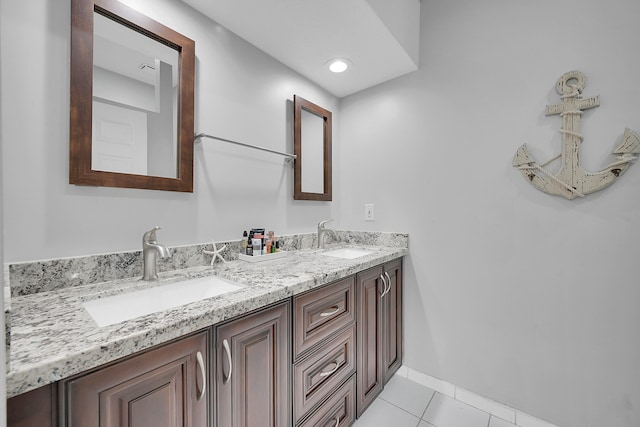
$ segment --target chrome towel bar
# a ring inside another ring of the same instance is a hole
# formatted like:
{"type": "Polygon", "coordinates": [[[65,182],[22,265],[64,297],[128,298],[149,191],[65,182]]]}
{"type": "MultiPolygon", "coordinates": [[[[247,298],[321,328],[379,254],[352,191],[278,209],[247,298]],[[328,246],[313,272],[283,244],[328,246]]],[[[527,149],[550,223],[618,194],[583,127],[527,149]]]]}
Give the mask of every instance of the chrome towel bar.
{"type": "Polygon", "coordinates": [[[285,162],[289,163],[298,157],[294,154],[286,153],[259,146],[244,143],[223,138],[210,135],[203,133],[199,133],[194,136],[194,143],[200,143],[202,138],[208,138],[218,140],[229,143],[246,147],[268,152],[275,154],[280,155],[285,157],[285,162]]]}

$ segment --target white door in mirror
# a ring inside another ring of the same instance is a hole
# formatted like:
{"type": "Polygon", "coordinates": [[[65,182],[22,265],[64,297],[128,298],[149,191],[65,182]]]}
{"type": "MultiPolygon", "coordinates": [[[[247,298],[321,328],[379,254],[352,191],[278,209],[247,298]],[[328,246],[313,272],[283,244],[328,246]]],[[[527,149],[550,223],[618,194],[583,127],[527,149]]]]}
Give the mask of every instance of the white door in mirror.
{"type": "Polygon", "coordinates": [[[92,131],[93,135],[92,152],[92,169],[95,170],[143,175],[147,175],[147,117],[146,113],[108,104],[94,100],[93,105],[92,131]]]}

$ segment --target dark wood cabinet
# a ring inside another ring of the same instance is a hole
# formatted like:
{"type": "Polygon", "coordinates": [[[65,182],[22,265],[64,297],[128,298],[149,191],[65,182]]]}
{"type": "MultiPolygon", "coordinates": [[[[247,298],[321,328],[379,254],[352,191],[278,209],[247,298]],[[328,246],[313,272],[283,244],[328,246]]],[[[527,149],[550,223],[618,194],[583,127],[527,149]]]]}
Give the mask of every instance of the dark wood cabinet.
{"type": "Polygon", "coordinates": [[[319,349],[294,365],[293,399],[294,407],[294,417],[296,421],[300,421],[310,413],[346,380],[356,372],[355,324],[332,339],[319,349]]]}
{"type": "Polygon", "coordinates": [[[57,426],[57,389],[56,384],[50,384],[11,398],[7,400],[7,427],[50,427],[57,426]]]}
{"type": "Polygon", "coordinates": [[[7,426],[12,427],[208,427],[309,427],[350,426],[382,391],[385,384],[402,364],[402,259],[398,259],[298,295],[279,303],[83,374],[13,397],[7,401],[7,426]]]}
{"type": "Polygon", "coordinates": [[[337,331],[355,322],[356,310],[355,276],[351,276],[326,286],[294,296],[293,300],[294,318],[293,326],[294,336],[294,361],[298,360],[304,353],[315,347],[337,331]]]}
{"type": "Polygon", "coordinates": [[[350,426],[355,419],[355,375],[357,362],[356,349],[356,299],[355,276],[351,276],[328,285],[297,295],[293,299],[294,358],[293,377],[293,405],[294,425],[303,426],[350,426]]]}
{"type": "Polygon", "coordinates": [[[357,377],[357,415],[361,415],[383,389],[385,383],[402,364],[402,269],[401,258],[380,266],[372,268],[357,275],[357,293],[358,297],[357,308],[358,313],[357,328],[357,348],[358,354],[357,377]]]}
{"type": "Polygon", "coordinates": [[[381,295],[385,288],[382,278],[383,268],[379,266],[365,271],[357,275],[358,314],[357,319],[357,412],[358,418],[383,389],[384,380],[383,375],[382,351],[383,347],[383,329],[381,324],[382,318],[382,302],[381,295]]]}
{"type": "Polygon", "coordinates": [[[402,336],[402,293],[403,289],[402,284],[402,260],[398,259],[390,262],[384,265],[384,276],[389,280],[388,291],[382,299],[383,305],[383,326],[384,330],[383,335],[384,350],[383,359],[384,363],[383,372],[383,376],[385,384],[389,380],[402,364],[403,345],[402,336]]]}
{"type": "Polygon", "coordinates": [[[355,408],[355,402],[356,384],[355,375],[354,375],[345,383],[323,403],[323,405],[301,424],[300,427],[346,427],[351,426],[356,419],[355,408]]]}
{"type": "Polygon", "coordinates": [[[216,327],[215,353],[216,357],[215,384],[215,412],[218,427],[289,427],[291,422],[290,370],[291,362],[289,319],[290,304],[286,302],[216,327]]]}
{"type": "Polygon", "coordinates": [[[132,427],[143,426],[166,427],[203,427],[207,425],[207,364],[208,332],[203,332],[157,348],[83,376],[64,381],[62,387],[64,391],[65,404],[64,425],[70,427],[132,427]]]}

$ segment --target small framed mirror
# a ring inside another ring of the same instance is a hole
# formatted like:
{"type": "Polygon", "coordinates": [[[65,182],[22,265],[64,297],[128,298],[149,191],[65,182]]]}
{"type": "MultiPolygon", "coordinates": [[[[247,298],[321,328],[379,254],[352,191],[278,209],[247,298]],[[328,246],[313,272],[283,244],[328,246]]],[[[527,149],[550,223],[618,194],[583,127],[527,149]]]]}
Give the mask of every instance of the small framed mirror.
{"type": "Polygon", "coordinates": [[[294,200],[332,201],[332,113],[325,109],[301,97],[294,95],[294,153],[296,157],[294,165],[294,200]]]}
{"type": "Polygon", "coordinates": [[[190,39],[115,0],[71,0],[71,11],[70,175],[69,182],[73,184],[193,192],[194,94],[195,43],[190,39]]]}

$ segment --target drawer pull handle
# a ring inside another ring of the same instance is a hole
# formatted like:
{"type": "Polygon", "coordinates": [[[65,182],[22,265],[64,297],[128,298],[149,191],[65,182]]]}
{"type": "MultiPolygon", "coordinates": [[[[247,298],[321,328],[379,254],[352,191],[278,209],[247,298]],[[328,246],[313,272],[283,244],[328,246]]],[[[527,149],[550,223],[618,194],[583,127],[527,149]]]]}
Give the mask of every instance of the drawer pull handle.
{"type": "Polygon", "coordinates": [[[381,273],[380,278],[383,282],[384,286],[384,288],[380,296],[383,298],[387,292],[387,283],[385,278],[381,273]]]}
{"type": "Polygon", "coordinates": [[[340,417],[338,416],[337,415],[335,419],[336,421],[336,422],[334,426],[334,427],[338,427],[340,422],[340,417]]]}
{"type": "Polygon", "coordinates": [[[338,362],[337,361],[333,361],[335,362],[331,362],[335,365],[330,371],[324,371],[319,374],[320,377],[325,377],[329,376],[338,370],[339,366],[340,366],[338,362]]]}
{"type": "Polygon", "coordinates": [[[232,359],[230,347],[228,342],[226,338],[223,341],[223,347],[225,351],[227,358],[229,366],[229,369],[227,377],[223,375],[223,384],[227,384],[230,380],[232,375],[233,366],[232,365],[232,359]]]}
{"type": "Polygon", "coordinates": [[[388,288],[387,293],[391,290],[392,282],[390,277],[388,273],[388,272],[385,271],[385,275],[388,280],[388,288]]]}
{"type": "Polygon", "coordinates": [[[340,311],[340,307],[338,306],[334,306],[330,308],[332,309],[332,311],[322,312],[320,313],[320,317],[328,317],[333,315],[340,311]]]}
{"type": "Polygon", "coordinates": [[[199,368],[200,373],[202,377],[202,388],[199,393],[197,397],[197,401],[199,401],[204,397],[206,390],[206,372],[205,370],[203,357],[201,352],[199,350],[196,354],[196,359],[197,365],[199,368]]]}

